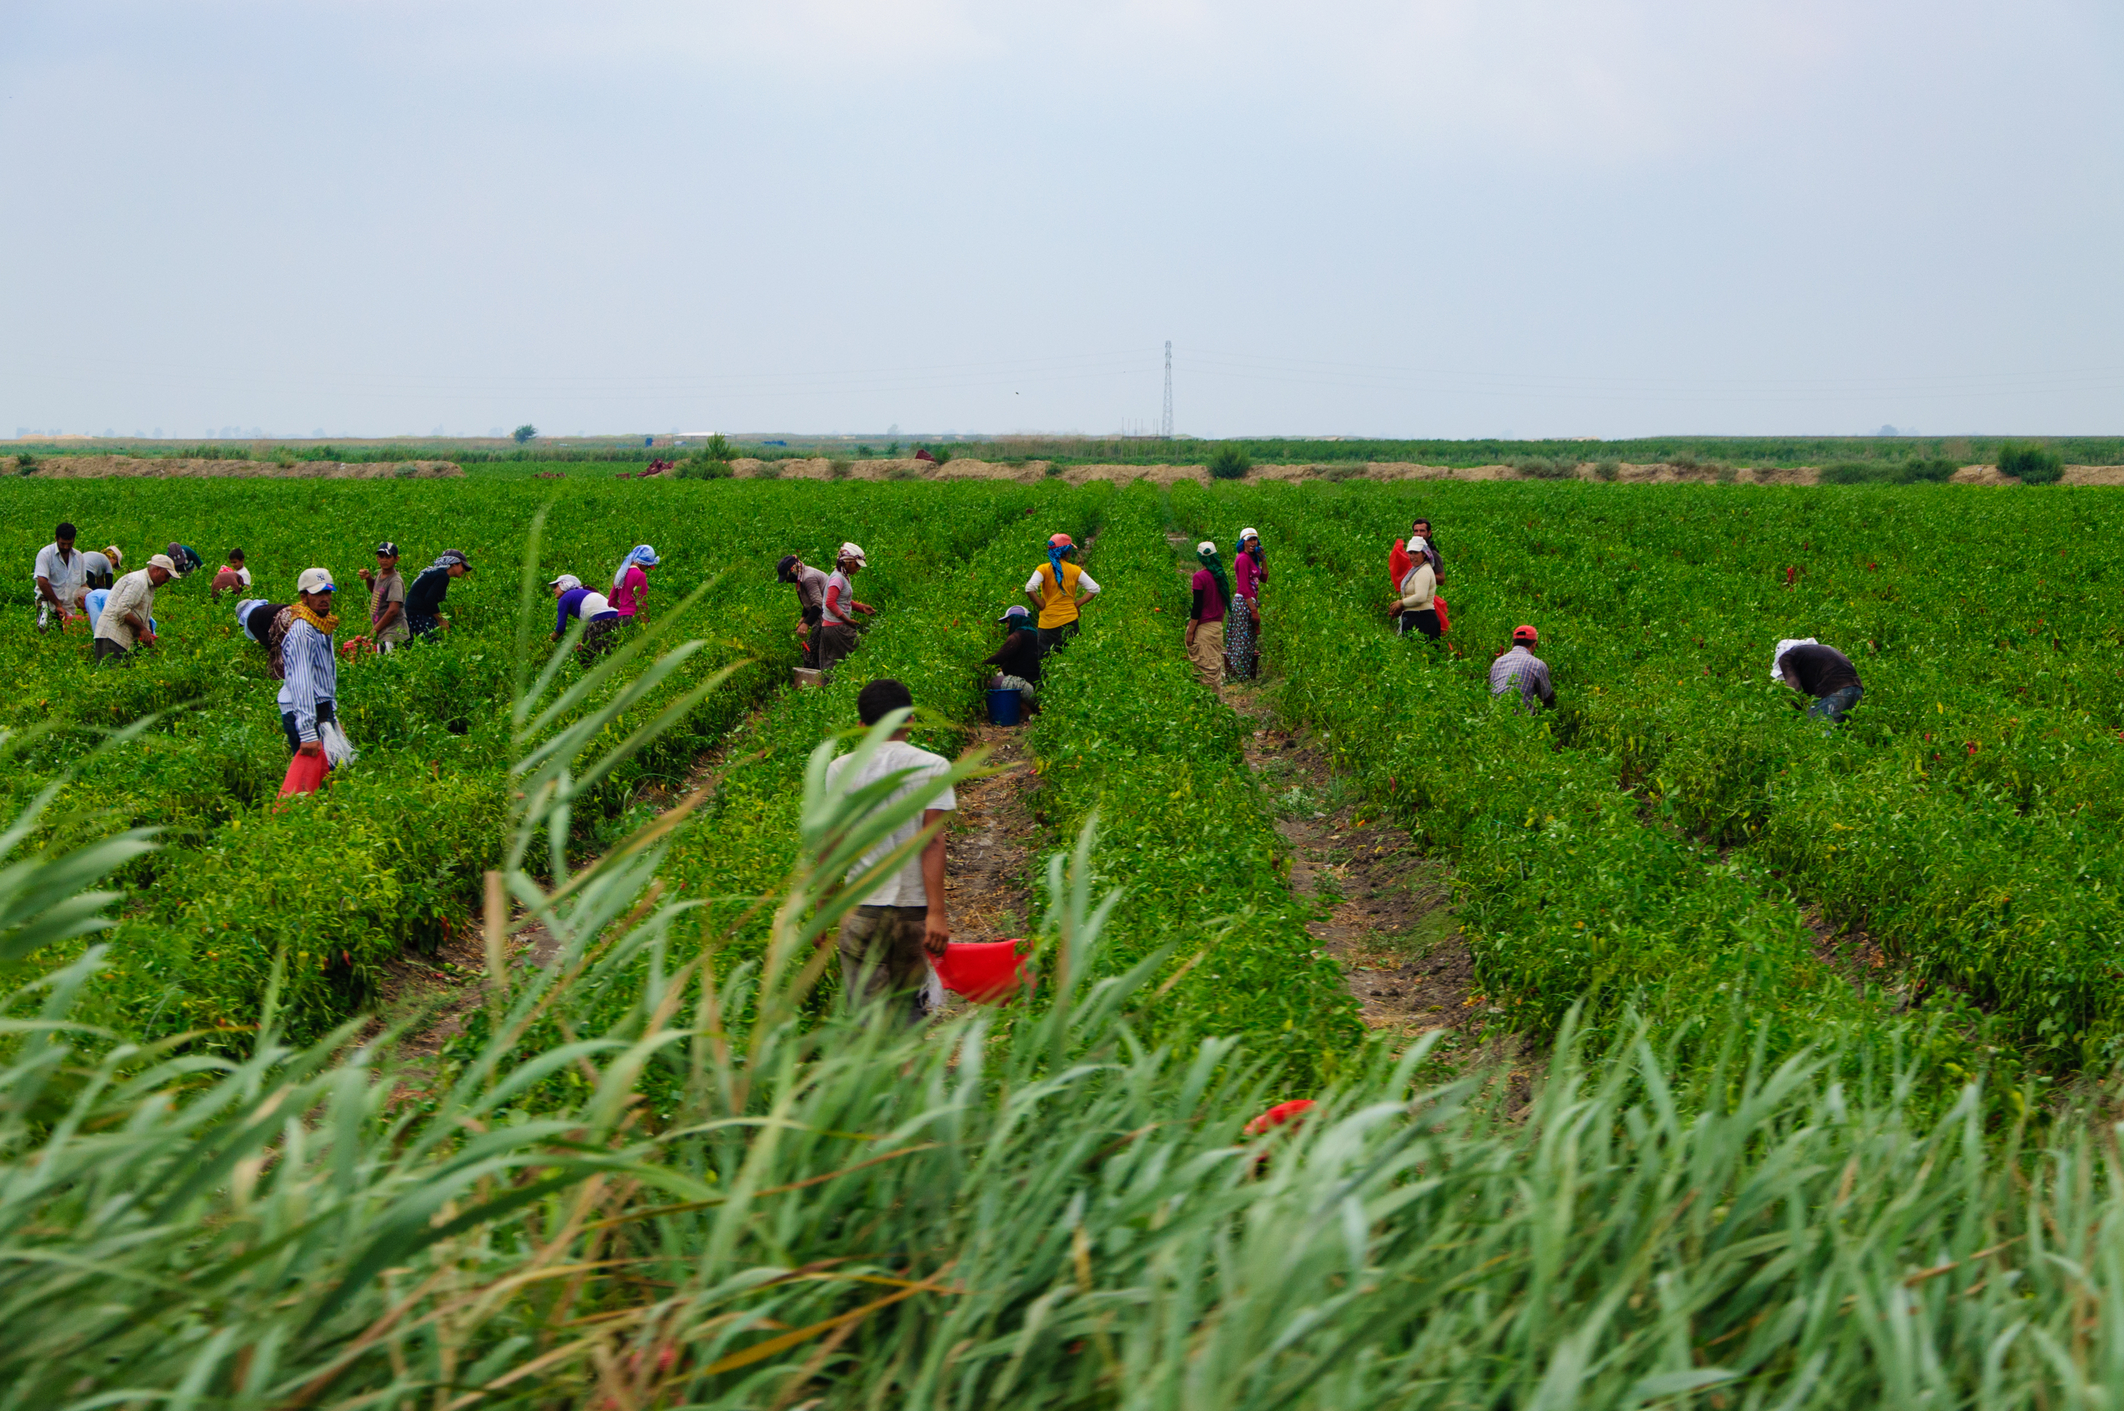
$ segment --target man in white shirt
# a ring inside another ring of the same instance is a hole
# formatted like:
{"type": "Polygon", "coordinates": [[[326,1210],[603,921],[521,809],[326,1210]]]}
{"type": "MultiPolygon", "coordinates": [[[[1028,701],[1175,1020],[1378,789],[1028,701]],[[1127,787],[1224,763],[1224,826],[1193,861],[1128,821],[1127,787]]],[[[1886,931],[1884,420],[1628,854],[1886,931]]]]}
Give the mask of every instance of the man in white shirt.
{"type": "MultiPolygon", "coordinates": [[[[877,885],[868,898],[843,920],[837,943],[850,1008],[899,997],[911,1004],[911,1019],[918,1021],[927,1015],[922,996],[927,976],[926,955],[943,955],[950,936],[945,893],[945,830],[940,826],[921,852],[877,885]]],[[[828,789],[851,793],[898,771],[911,771],[890,797],[894,802],[951,769],[948,760],[907,743],[904,726],[854,774],[847,769],[852,756],[843,756],[828,764],[828,789]]],[[[955,792],[948,786],[925,806],[918,820],[909,819],[857,862],[849,880],[956,809],[955,792]]],[[[883,679],[870,682],[858,696],[858,714],[866,728],[913,704],[909,689],[899,680],[883,679]]]]}
{"type": "Polygon", "coordinates": [[[48,630],[51,613],[58,612],[62,628],[75,616],[87,589],[85,558],[75,550],[76,529],[72,523],[60,523],[55,530],[55,541],[38,552],[33,572],[39,611],[38,630],[48,630]]]}

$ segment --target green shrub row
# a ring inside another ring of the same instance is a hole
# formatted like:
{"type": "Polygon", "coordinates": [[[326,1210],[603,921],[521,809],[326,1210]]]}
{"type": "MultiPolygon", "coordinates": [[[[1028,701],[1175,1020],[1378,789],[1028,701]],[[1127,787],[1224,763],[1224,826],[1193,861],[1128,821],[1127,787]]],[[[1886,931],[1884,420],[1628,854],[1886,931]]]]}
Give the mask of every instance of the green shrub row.
{"type": "Polygon", "coordinates": [[[1190,604],[1186,578],[1164,534],[1167,516],[1158,491],[1139,485],[1119,493],[1087,562],[1104,590],[1085,614],[1083,633],[1043,667],[1042,714],[1031,736],[1043,786],[1037,797],[1041,817],[1060,835],[1070,836],[1095,809],[1100,821],[1101,877],[1126,889],[1126,901],[1109,926],[1109,964],[1119,970],[1164,947],[1171,956],[1138,1020],[1154,1038],[1183,1049],[1210,1035],[1243,1035],[1251,1056],[1280,1063],[1295,1092],[1338,1072],[1364,1033],[1340,972],[1305,929],[1310,908],[1290,891],[1272,814],[1242,755],[1250,725],[1194,680],[1182,642],[1190,604]]]}
{"type": "MultiPolygon", "coordinates": [[[[1630,777],[1622,753],[1566,746],[1570,716],[1533,719],[1487,694],[1487,663],[1509,633],[1509,617],[1541,619],[1545,641],[1558,629],[1546,614],[1490,601],[1505,585],[1484,580],[1495,557],[1475,546],[1555,488],[1494,487],[1479,521],[1450,517],[1434,496],[1421,501],[1443,541],[1453,631],[1442,644],[1393,636],[1380,607],[1388,585],[1384,548],[1416,512],[1408,494],[1304,487],[1280,488],[1245,507],[1269,539],[1276,579],[1263,609],[1282,676],[1280,710],[1322,732],[1335,758],[1432,850],[1452,861],[1458,908],[1486,997],[1514,1027],[1547,1032],[1581,1004],[1595,1033],[1626,1033],[1625,1015],[1644,1014],[1678,1037],[1719,1031],[1733,1016],[1758,1029],[1771,1054],[1885,1029],[1884,1001],[1823,962],[1792,894],[1759,860],[1706,843],[1630,777]]],[[[1967,1037],[1975,1015],[1946,995],[1937,1010],[1963,1027],[1927,1039],[1939,1073],[1952,1078],[1982,1057],[1967,1037]]],[[[1222,522],[1236,509],[1184,485],[1172,497],[1182,523],[1222,522]]],[[[1550,654],[1560,695],[1577,710],[1602,677],[1579,678],[1550,654]]],[[[1604,642],[1628,653],[1634,648],[1611,622],[1604,642]]],[[[1601,642],[1578,642],[1572,654],[1600,655],[1601,642]]]]}

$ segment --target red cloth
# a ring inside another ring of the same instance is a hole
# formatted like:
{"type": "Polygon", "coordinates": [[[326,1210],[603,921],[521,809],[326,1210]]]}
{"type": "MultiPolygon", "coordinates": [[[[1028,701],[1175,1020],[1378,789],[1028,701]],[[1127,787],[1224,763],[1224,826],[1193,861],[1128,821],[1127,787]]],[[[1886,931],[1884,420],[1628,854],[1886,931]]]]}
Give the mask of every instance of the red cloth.
{"type": "Polygon", "coordinates": [[[1413,556],[1408,553],[1403,539],[1398,539],[1394,542],[1389,558],[1389,565],[1392,588],[1398,593],[1403,581],[1416,562],[1413,556]]]}
{"type": "Polygon", "coordinates": [[[1242,1131],[1246,1137],[1257,1137],[1274,1128],[1297,1120],[1317,1104],[1312,1100],[1298,1099],[1276,1105],[1249,1122],[1242,1131]]]}
{"type": "Polygon", "coordinates": [[[1448,631],[1450,626],[1446,601],[1442,596],[1434,594],[1434,606],[1439,622],[1441,636],[1448,631]]]}
{"type": "Polygon", "coordinates": [[[1014,998],[1021,986],[1029,992],[1035,983],[1028,958],[1019,955],[1017,939],[983,943],[948,943],[944,955],[930,958],[944,988],[979,1003],[1006,1002],[1014,998]]]}
{"type": "Polygon", "coordinates": [[[322,786],[329,764],[321,752],[314,755],[296,754],[292,759],[279,794],[280,798],[315,792],[322,786]]]}

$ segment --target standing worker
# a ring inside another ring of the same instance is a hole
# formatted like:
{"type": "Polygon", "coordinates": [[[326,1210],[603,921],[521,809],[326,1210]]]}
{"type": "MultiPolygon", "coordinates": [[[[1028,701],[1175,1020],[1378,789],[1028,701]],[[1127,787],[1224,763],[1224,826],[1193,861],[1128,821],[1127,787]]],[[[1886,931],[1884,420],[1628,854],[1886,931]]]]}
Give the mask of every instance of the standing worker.
{"type": "Polygon", "coordinates": [[[819,667],[819,627],[823,619],[824,601],[829,575],[804,563],[798,554],[785,555],[776,567],[779,581],[796,587],[800,616],[797,638],[802,649],[801,666],[814,669],[819,667]]]}
{"type": "Polygon", "coordinates": [[[410,635],[406,619],[407,587],[397,568],[400,551],[395,542],[383,541],[375,550],[377,568],[374,574],[364,568],[357,572],[370,593],[371,638],[378,653],[389,653],[407,641],[410,635]]]}
{"type": "Polygon", "coordinates": [[[1077,549],[1070,535],[1061,532],[1050,537],[1047,548],[1048,562],[1038,567],[1023,589],[1038,610],[1037,639],[1042,655],[1060,648],[1063,642],[1079,633],[1082,607],[1100,592],[1099,586],[1077,565],[1077,549]]]}
{"type": "Polygon", "coordinates": [[[150,558],[146,567],[117,579],[95,624],[94,660],[98,662],[113,658],[123,658],[137,646],[151,644],[156,640],[152,616],[155,590],[176,576],[176,565],[168,556],[159,554],[150,558]]]}
{"type": "MultiPolygon", "coordinates": [[[[929,969],[923,954],[942,956],[950,939],[945,882],[945,815],[956,809],[955,791],[948,783],[915,818],[910,818],[856,862],[847,876],[852,879],[926,829],[936,830],[921,852],[888,877],[842,921],[837,943],[847,1001],[851,1009],[896,998],[910,1005],[909,1021],[918,1022],[927,1015],[922,996],[929,969]]],[[[827,765],[827,789],[849,795],[898,772],[904,777],[883,808],[950,771],[950,762],[907,742],[905,723],[871,755],[859,772],[847,770],[851,755],[843,755],[827,765]]],[[[867,728],[912,707],[911,691],[899,680],[883,679],[869,682],[856,698],[859,718],[867,728]]]]}
{"type": "Polygon", "coordinates": [[[843,542],[838,553],[836,571],[828,578],[822,605],[822,622],[817,631],[819,668],[828,672],[856,647],[857,635],[854,613],[874,614],[874,608],[855,599],[851,579],[868,565],[862,548],[852,542],[843,542]]]}
{"type": "Polygon", "coordinates": [[[405,605],[406,625],[413,636],[431,640],[436,632],[448,628],[448,619],[441,617],[439,610],[446,597],[450,581],[473,571],[461,550],[449,549],[440,554],[428,568],[423,570],[408,588],[405,605]]]}
{"type": "Polygon", "coordinates": [[[1442,630],[1435,604],[1436,575],[1425,552],[1427,545],[1424,539],[1417,537],[1407,541],[1407,556],[1410,563],[1398,585],[1398,596],[1390,601],[1388,611],[1396,616],[1397,635],[1419,632],[1429,639],[1438,639],[1442,630]]]}
{"type": "Polygon", "coordinates": [[[661,560],[651,545],[641,544],[632,549],[614,576],[610,604],[622,620],[631,622],[639,615],[647,585],[647,570],[657,567],[661,560]]]}
{"type": "Polygon", "coordinates": [[[1514,629],[1510,646],[1493,661],[1488,676],[1490,693],[1494,698],[1516,689],[1522,712],[1532,715],[1555,707],[1555,696],[1548,666],[1532,652],[1538,641],[1538,632],[1532,625],[1523,625],[1514,629]]]}
{"type": "Polygon", "coordinates": [[[1227,680],[1253,680],[1258,669],[1260,613],[1258,602],[1259,586],[1266,578],[1265,559],[1257,531],[1247,527],[1242,530],[1235,551],[1233,571],[1235,596],[1232,610],[1226,621],[1224,648],[1227,680]]]}
{"type": "Polygon", "coordinates": [[[1031,616],[1024,606],[1014,604],[1008,608],[999,620],[1005,631],[1004,644],[983,663],[997,668],[988,681],[988,689],[1008,689],[1017,691],[1027,712],[1038,709],[1037,689],[1040,677],[1041,655],[1036,634],[1030,630],[1031,616]]]}
{"type": "Polygon", "coordinates": [[[51,613],[57,612],[62,630],[76,616],[87,589],[85,557],[75,550],[76,528],[71,522],[62,522],[56,526],[54,541],[38,551],[32,573],[38,602],[38,627],[40,631],[48,630],[51,613]]]}
{"type": "Polygon", "coordinates": [[[1855,666],[1843,653],[1811,639],[1781,639],[1773,654],[1772,679],[1816,699],[1806,712],[1809,717],[1827,722],[1829,727],[1842,723],[1864,695],[1855,666]]]}
{"type": "Polygon", "coordinates": [[[282,644],[285,674],[277,699],[289,745],[296,755],[316,756],[325,753],[319,730],[336,719],[336,656],[332,639],[339,622],[332,610],[335,587],[330,574],[321,567],[305,569],[298,578],[298,601],[289,608],[293,615],[282,644]]]}
{"type": "Polygon", "coordinates": [[[1232,596],[1231,587],[1214,542],[1205,540],[1197,544],[1197,555],[1201,565],[1191,577],[1191,608],[1186,634],[1187,651],[1199,681],[1215,691],[1223,681],[1225,622],[1232,596]]]}

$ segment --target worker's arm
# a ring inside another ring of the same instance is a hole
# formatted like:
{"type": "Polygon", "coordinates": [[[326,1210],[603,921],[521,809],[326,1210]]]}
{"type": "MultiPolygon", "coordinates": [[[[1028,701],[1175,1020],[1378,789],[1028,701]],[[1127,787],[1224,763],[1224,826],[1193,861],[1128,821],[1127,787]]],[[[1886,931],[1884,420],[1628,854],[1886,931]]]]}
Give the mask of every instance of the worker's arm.
{"type": "Polygon", "coordinates": [[[143,614],[133,610],[128,610],[123,615],[123,619],[141,641],[154,641],[155,636],[151,629],[150,624],[143,614]]]}
{"type": "Polygon", "coordinates": [[[945,886],[946,841],[949,814],[947,810],[925,809],[922,815],[923,828],[943,824],[925,847],[921,857],[922,874],[927,901],[927,911],[923,941],[924,948],[932,955],[943,955],[950,938],[945,886]]]}
{"type": "Polygon", "coordinates": [[[1098,584],[1087,575],[1080,573],[1076,586],[1080,591],[1074,602],[1081,608],[1098,595],[1101,590],[1098,584]]]}
{"type": "Polygon", "coordinates": [[[63,614],[66,610],[65,606],[58,597],[48,578],[42,575],[38,575],[35,580],[40,596],[54,606],[60,608],[63,614]]]}
{"type": "Polygon", "coordinates": [[[403,614],[403,605],[398,601],[394,600],[387,603],[381,616],[374,625],[376,629],[380,631],[387,628],[397,621],[403,614]]]}

